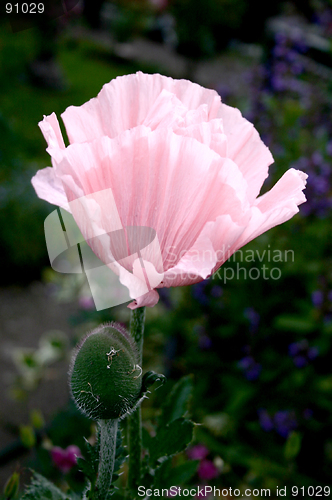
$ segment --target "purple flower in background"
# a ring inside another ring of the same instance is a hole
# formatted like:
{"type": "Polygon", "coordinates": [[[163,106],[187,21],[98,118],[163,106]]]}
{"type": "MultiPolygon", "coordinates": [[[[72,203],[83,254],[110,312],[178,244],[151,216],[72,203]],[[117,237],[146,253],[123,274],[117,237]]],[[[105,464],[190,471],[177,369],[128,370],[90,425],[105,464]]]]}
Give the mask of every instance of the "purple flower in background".
{"type": "MultiPolygon", "coordinates": [[[[302,157],[292,164],[293,168],[297,168],[301,165],[303,169],[308,175],[307,191],[306,192],[308,202],[305,207],[301,212],[305,216],[313,214],[319,217],[326,217],[332,208],[332,199],[331,195],[332,179],[332,170],[327,160],[325,160],[322,152],[317,150],[312,153],[311,157],[307,158],[302,157]]],[[[326,148],[328,150],[328,144],[326,148]]]]}
{"type": "Polygon", "coordinates": [[[258,411],[259,422],[261,427],[264,431],[269,432],[273,430],[274,428],[274,426],[272,418],[269,414],[266,409],[261,408],[258,411]]]}
{"type": "Polygon", "coordinates": [[[318,348],[314,346],[315,347],[309,347],[308,352],[307,350],[307,355],[308,359],[312,360],[316,358],[317,357],[319,353],[319,349],[318,348]]]}
{"type": "Polygon", "coordinates": [[[192,460],[202,460],[206,458],[209,454],[209,450],[205,445],[200,443],[189,448],[186,453],[187,453],[188,458],[192,460]]]}
{"type": "Polygon", "coordinates": [[[268,413],[266,409],[258,409],[259,422],[262,429],[267,432],[274,430],[282,437],[287,438],[290,433],[297,427],[297,422],[295,412],[291,410],[282,410],[278,411],[272,416],[268,413]]]}
{"type": "Polygon", "coordinates": [[[313,410],[312,410],[308,408],[303,411],[303,418],[307,420],[311,419],[313,415],[313,410]]]}
{"type": "Polygon", "coordinates": [[[210,302],[211,298],[217,299],[221,297],[223,293],[223,288],[219,285],[214,285],[210,290],[207,288],[211,281],[212,280],[206,279],[192,286],[191,288],[193,297],[203,306],[207,306],[210,302]]]}
{"type": "Polygon", "coordinates": [[[238,367],[242,370],[247,380],[252,381],[256,380],[259,376],[262,368],[260,364],[256,362],[252,356],[245,356],[245,357],[241,359],[238,363],[238,367]]]}
{"type": "Polygon", "coordinates": [[[330,156],[332,156],[332,141],[330,141],[327,143],[326,150],[327,154],[330,156]]]}
{"type": "Polygon", "coordinates": [[[215,478],[219,475],[219,471],[212,461],[207,459],[204,459],[200,462],[197,473],[200,479],[204,480],[209,481],[215,478]]]}
{"type": "Polygon", "coordinates": [[[218,285],[214,285],[211,290],[211,296],[215,298],[220,298],[222,296],[223,292],[223,291],[222,287],[218,285]]]}
{"type": "Polygon", "coordinates": [[[205,328],[203,325],[199,324],[195,324],[193,328],[193,332],[198,338],[198,345],[200,349],[205,350],[210,349],[212,345],[212,341],[211,339],[206,332],[205,328]]]}
{"type": "Polygon", "coordinates": [[[293,358],[294,365],[298,368],[302,368],[308,364],[308,362],[304,355],[298,355],[293,358]]]}
{"type": "Polygon", "coordinates": [[[332,11],[331,7],[327,6],[323,4],[323,5],[320,6],[322,10],[315,12],[314,16],[313,21],[321,26],[327,36],[331,36],[332,32],[332,11]]]}
{"type": "Polygon", "coordinates": [[[191,290],[192,292],[193,297],[203,306],[205,306],[209,304],[209,298],[206,293],[206,287],[208,283],[208,280],[204,280],[192,286],[191,290]]]}
{"type": "Polygon", "coordinates": [[[302,94],[305,90],[304,86],[299,85],[298,76],[302,74],[305,68],[300,56],[307,51],[307,47],[303,40],[291,38],[281,34],[277,34],[275,37],[275,45],[271,52],[272,57],[268,66],[269,72],[268,79],[270,90],[279,92],[283,92],[289,90],[302,94]]]}
{"type": "Polygon", "coordinates": [[[315,166],[319,166],[323,161],[323,157],[320,151],[315,151],[312,155],[311,157],[312,161],[315,166]]]}
{"type": "Polygon", "coordinates": [[[318,356],[319,352],[318,347],[310,347],[308,342],[305,338],[301,340],[290,344],[288,350],[289,354],[293,359],[294,364],[297,368],[301,368],[307,365],[309,361],[314,359],[318,356]]]}
{"type": "Polygon", "coordinates": [[[251,333],[255,333],[257,331],[259,324],[260,320],[260,316],[255,310],[253,307],[249,307],[245,308],[243,313],[245,318],[249,321],[250,327],[249,325],[249,329],[251,333]]]}
{"type": "Polygon", "coordinates": [[[79,307],[84,310],[92,310],[95,308],[95,304],[93,299],[92,296],[84,295],[79,298],[79,307]]]}
{"type": "Polygon", "coordinates": [[[172,304],[170,296],[170,289],[168,288],[162,288],[158,290],[158,294],[159,292],[161,302],[164,304],[167,309],[171,309],[172,308],[172,304]]]}
{"type": "Polygon", "coordinates": [[[274,423],[275,429],[280,436],[287,438],[290,433],[297,427],[297,423],[294,411],[285,410],[281,410],[276,412],[273,419],[274,423]]]}
{"type": "Polygon", "coordinates": [[[77,458],[81,458],[82,456],[80,449],[75,445],[69,445],[66,449],[56,446],[51,449],[51,454],[54,465],[62,472],[65,474],[69,472],[77,463],[77,458]]]}
{"type": "Polygon", "coordinates": [[[198,341],[199,348],[203,350],[207,350],[211,348],[212,346],[212,341],[210,337],[206,334],[201,334],[198,341]]]}

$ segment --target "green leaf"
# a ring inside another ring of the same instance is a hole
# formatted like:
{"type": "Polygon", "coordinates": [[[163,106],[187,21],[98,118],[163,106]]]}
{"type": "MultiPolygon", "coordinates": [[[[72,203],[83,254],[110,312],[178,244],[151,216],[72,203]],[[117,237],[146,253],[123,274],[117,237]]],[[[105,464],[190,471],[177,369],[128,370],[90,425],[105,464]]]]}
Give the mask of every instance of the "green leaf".
{"type": "Polygon", "coordinates": [[[304,318],[300,316],[283,314],[277,317],[274,323],[275,328],[281,330],[286,330],[301,333],[309,333],[317,327],[316,323],[313,319],[309,318],[304,318]]]}
{"type": "Polygon", "coordinates": [[[172,484],[179,485],[185,484],[189,482],[189,481],[197,471],[199,460],[191,460],[189,461],[174,468],[173,467],[171,476],[172,480],[172,484]]]}
{"type": "Polygon", "coordinates": [[[30,484],[23,495],[22,500],[67,500],[71,497],[64,493],[52,483],[40,474],[33,472],[33,478],[30,484]]]}
{"type": "Polygon", "coordinates": [[[162,414],[160,418],[160,427],[168,424],[175,420],[185,416],[189,411],[189,404],[192,397],[193,389],[193,377],[191,374],[180,379],[173,387],[164,404],[162,408],[162,414]]]}
{"type": "Polygon", "coordinates": [[[169,488],[173,485],[183,485],[187,484],[196,472],[199,462],[198,460],[191,460],[184,463],[176,467],[172,467],[172,457],[168,457],[155,471],[154,488],[169,488]]]}
{"type": "Polygon", "coordinates": [[[34,430],[32,426],[28,425],[21,425],[19,429],[20,435],[21,440],[23,445],[28,448],[31,448],[35,446],[36,442],[36,438],[34,430]]]}
{"type": "Polygon", "coordinates": [[[284,455],[287,460],[291,460],[295,458],[298,454],[300,450],[301,446],[301,434],[293,431],[289,435],[285,445],[284,451],[284,455]]]}
{"type": "Polygon", "coordinates": [[[66,500],[80,500],[82,499],[81,495],[78,494],[70,490],[70,491],[67,492],[66,496],[66,500]]]}
{"type": "Polygon", "coordinates": [[[98,468],[99,454],[99,447],[100,449],[99,442],[99,435],[96,441],[95,445],[91,445],[89,441],[85,438],[84,439],[85,442],[86,458],[91,464],[94,470],[97,472],[98,468]]]}
{"type": "Polygon", "coordinates": [[[95,483],[96,477],[98,471],[99,457],[99,439],[97,439],[96,443],[93,447],[86,438],[84,438],[85,444],[85,452],[86,458],[77,458],[77,464],[80,470],[91,482],[93,484],[95,483]]]}
{"type": "Polygon", "coordinates": [[[152,439],[150,449],[150,457],[152,462],[154,462],[160,458],[170,456],[185,450],[193,438],[193,433],[194,423],[189,420],[182,418],[178,418],[165,426],[158,429],[156,436],[152,439]]]}
{"type": "MultiPolygon", "coordinates": [[[[100,448],[99,443],[100,439],[99,434],[95,445],[93,446],[85,438],[86,454],[86,459],[81,458],[77,459],[77,464],[80,470],[89,480],[91,484],[93,489],[95,484],[98,472],[99,460],[99,450],[100,448]]],[[[122,445],[122,436],[120,428],[118,428],[117,432],[116,449],[114,467],[114,472],[112,478],[112,484],[118,479],[119,475],[117,474],[122,464],[125,460],[127,454],[125,449],[122,445]]]]}
{"type": "Polygon", "coordinates": [[[148,449],[150,449],[151,445],[152,442],[154,438],[152,437],[145,427],[142,427],[142,440],[143,448],[148,449]]]}
{"type": "Polygon", "coordinates": [[[169,484],[170,470],[171,472],[172,457],[169,457],[163,461],[155,470],[155,472],[153,484],[154,488],[168,488],[173,484],[169,484]]]}
{"type": "Polygon", "coordinates": [[[118,472],[121,466],[125,460],[127,456],[127,453],[125,448],[123,447],[122,442],[122,436],[120,427],[118,427],[117,434],[116,446],[116,450],[114,466],[114,470],[112,482],[113,483],[115,482],[117,478],[115,478],[116,474],[114,473],[118,472]]]}
{"type": "Polygon", "coordinates": [[[92,483],[95,481],[96,477],[96,472],[92,466],[91,463],[86,460],[82,458],[78,458],[77,460],[77,464],[79,469],[92,483]]]}

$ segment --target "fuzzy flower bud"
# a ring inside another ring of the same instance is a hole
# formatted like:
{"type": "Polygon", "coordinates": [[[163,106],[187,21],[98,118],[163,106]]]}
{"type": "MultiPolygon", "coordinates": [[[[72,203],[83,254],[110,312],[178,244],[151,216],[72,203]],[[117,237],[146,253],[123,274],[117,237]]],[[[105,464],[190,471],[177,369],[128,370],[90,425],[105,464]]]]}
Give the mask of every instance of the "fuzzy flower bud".
{"type": "Polygon", "coordinates": [[[138,402],[141,390],[142,380],[141,376],[142,370],[138,363],[138,354],[133,340],[127,331],[118,324],[112,323],[102,325],[87,335],[77,347],[72,360],[69,375],[69,380],[72,396],[79,409],[91,419],[117,419],[123,417],[134,408],[138,402]]]}

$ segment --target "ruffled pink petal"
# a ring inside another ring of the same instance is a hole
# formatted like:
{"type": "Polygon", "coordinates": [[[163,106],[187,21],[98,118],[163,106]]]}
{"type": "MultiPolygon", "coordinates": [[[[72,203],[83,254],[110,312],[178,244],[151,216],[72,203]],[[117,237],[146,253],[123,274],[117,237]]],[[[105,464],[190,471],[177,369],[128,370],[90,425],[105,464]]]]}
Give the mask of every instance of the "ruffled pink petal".
{"type": "Polygon", "coordinates": [[[287,171],[272,189],[257,199],[256,203],[251,210],[251,218],[244,232],[236,243],[234,251],[240,248],[250,241],[271,228],[288,220],[292,217],[299,211],[298,206],[306,201],[303,191],[306,185],[307,174],[292,168],[287,171]]]}
{"type": "Polygon", "coordinates": [[[243,117],[238,109],[223,104],[219,109],[218,117],[222,118],[223,122],[224,132],[227,136],[228,148],[228,156],[238,165],[248,184],[248,200],[252,203],[258,195],[265,179],[268,177],[268,168],[274,161],[272,156],[268,148],[262,141],[258,133],[252,124],[243,117]]]}
{"type": "Polygon", "coordinates": [[[209,110],[207,105],[206,104],[202,104],[196,109],[191,109],[187,111],[185,118],[185,126],[187,127],[204,122],[212,121],[213,119],[209,119],[209,110]]]}
{"type": "Polygon", "coordinates": [[[172,128],[184,125],[185,121],[185,116],[187,112],[187,109],[175,95],[164,89],[160,94],[152,106],[142,124],[143,125],[154,130],[160,127],[172,127],[172,128]]]}
{"type": "Polygon", "coordinates": [[[206,122],[202,122],[184,127],[174,127],[174,132],[179,135],[187,137],[191,137],[206,145],[222,157],[227,157],[228,144],[226,135],[223,132],[223,124],[221,119],[216,119],[206,122]]]}
{"type": "Polygon", "coordinates": [[[127,307],[133,310],[137,308],[145,306],[148,307],[152,307],[158,303],[159,299],[159,295],[157,291],[156,290],[152,290],[140,297],[139,297],[129,304],[127,307]]]}
{"type": "Polygon", "coordinates": [[[306,198],[303,192],[306,186],[306,180],[308,175],[301,171],[292,168],[287,171],[271,190],[258,198],[255,204],[263,213],[269,211],[273,206],[286,205],[288,204],[297,206],[305,202],[306,198]]]}
{"type": "Polygon", "coordinates": [[[34,188],[39,198],[49,202],[50,203],[58,206],[70,212],[70,209],[65,191],[62,183],[60,179],[56,176],[54,168],[50,167],[47,167],[43,169],[38,171],[31,181],[34,188]]]}
{"type": "Polygon", "coordinates": [[[163,285],[167,287],[174,286],[182,286],[196,283],[208,277],[226,261],[232,255],[231,250],[234,246],[234,243],[239,239],[245,228],[235,223],[229,215],[221,215],[213,222],[209,222],[204,226],[203,230],[191,249],[183,255],[179,262],[165,273],[163,280],[163,285]]]}
{"type": "Polygon", "coordinates": [[[215,250],[209,237],[204,231],[198,238],[193,247],[187,251],[176,265],[165,273],[163,281],[163,286],[167,287],[176,286],[182,286],[194,283],[206,278],[211,272],[217,261],[217,256],[215,250]]]}
{"type": "Polygon", "coordinates": [[[152,262],[146,261],[143,259],[139,258],[134,261],[133,266],[133,274],[145,283],[146,283],[149,289],[153,289],[157,287],[161,282],[164,276],[164,273],[158,273],[155,268],[152,262]]]}
{"type": "Polygon", "coordinates": [[[39,121],[39,126],[42,132],[47,143],[49,148],[57,148],[64,149],[65,146],[60,128],[58,120],[55,113],[48,116],[44,116],[44,118],[40,123],[39,121]]]}
{"type": "Polygon", "coordinates": [[[187,80],[177,80],[157,74],[150,75],[139,72],[135,74],[118,77],[105,85],[97,97],[78,107],[71,106],[61,115],[64,121],[70,143],[80,143],[93,140],[104,136],[115,137],[121,133],[143,123],[155,101],[164,89],[174,94],[188,110],[196,110],[204,103],[207,107],[209,120],[217,117],[221,103],[220,98],[216,92],[202,87],[187,80]]]}
{"type": "Polygon", "coordinates": [[[194,138],[206,145],[224,158],[227,154],[227,138],[223,131],[223,124],[221,119],[215,119],[208,121],[208,110],[206,105],[202,105],[196,110],[188,110],[175,95],[169,92],[164,89],[153,104],[143,124],[145,126],[155,130],[162,127],[171,127],[176,134],[194,138]]]}

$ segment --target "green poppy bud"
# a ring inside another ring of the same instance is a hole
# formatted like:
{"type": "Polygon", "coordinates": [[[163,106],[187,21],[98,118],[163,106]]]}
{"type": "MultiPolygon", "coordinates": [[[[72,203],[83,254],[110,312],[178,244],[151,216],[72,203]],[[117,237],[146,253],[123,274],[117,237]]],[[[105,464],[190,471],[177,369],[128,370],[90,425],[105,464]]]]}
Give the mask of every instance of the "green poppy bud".
{"type": "Polygon", "coordinates": [[[102,325],[87,335],[77,347],[72,359],[69,375],[69,380],[72,396],[79,409],[88,417],[96,420],[103,419],[117,419],[123,417],[133,409],[139,400],[142,382],[141,377],[142,369],[138,364],[138,355],[134,341],[128,332],[116,322],[102,325]]]}

